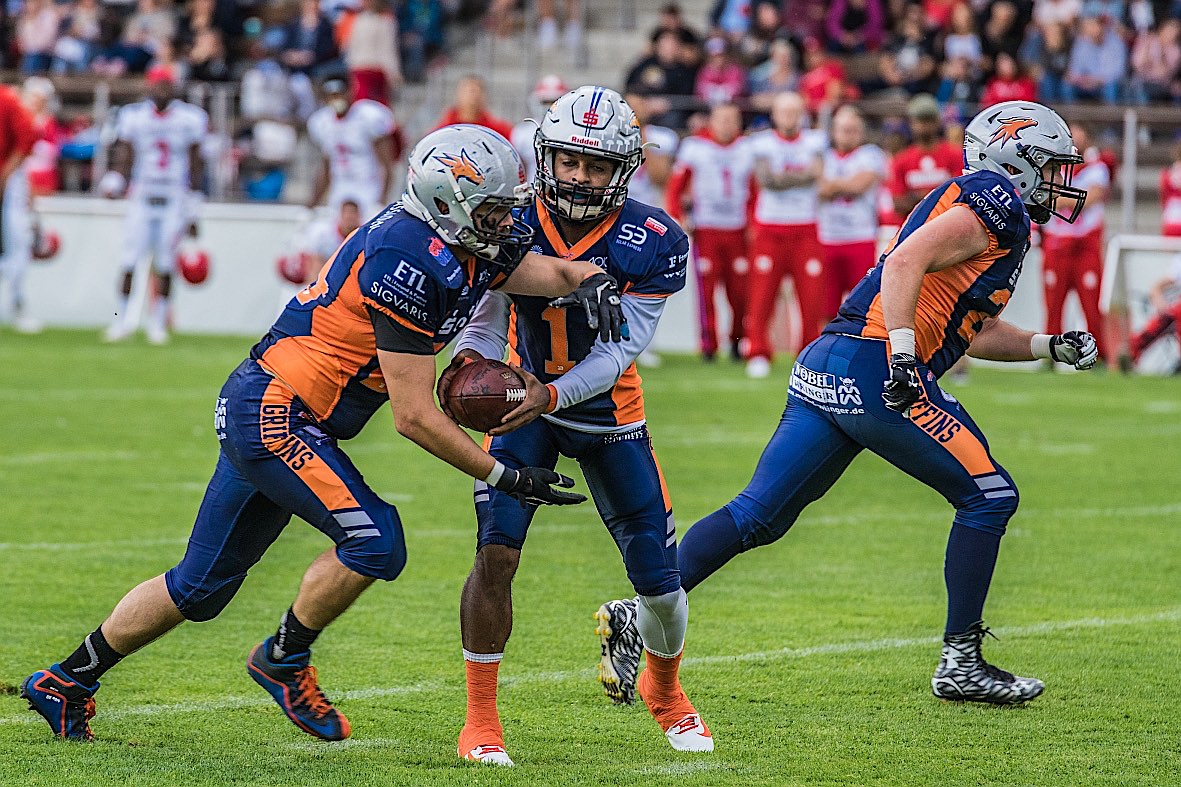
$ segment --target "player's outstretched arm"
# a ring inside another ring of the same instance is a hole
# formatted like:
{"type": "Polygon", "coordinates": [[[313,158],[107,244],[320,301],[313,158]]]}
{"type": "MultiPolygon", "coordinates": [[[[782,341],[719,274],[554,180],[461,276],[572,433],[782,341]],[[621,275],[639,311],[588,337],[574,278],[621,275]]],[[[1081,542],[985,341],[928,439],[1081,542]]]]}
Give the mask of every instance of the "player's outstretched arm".
{"type": "Polygon", "coordinates": [[[564,505],[585,502],[586,496],[560,491],[573,486],[573,479],[542,468],[508,469],[476,445],[469,436],[434,405],[435,364],[434,356],[378,350],[378,358],[390,397],[390,402],[398,432],[435,456],[473,477],[484,481],[494,488],[530,503],[564,505]]]}
{"type": "Polygon", "coordinates": [[[551,305],[560,308],[575,306],[585,309],[589,328],[598,331],[602,341],[620,341],[628,338],[626,319],[621,308],[620,293],[617,283],[597,266],[589,262],[569,261],[529,252],[500,289],[506,293],[555,297],[551,305]]]}
{"type": "Polygon", "coordinates": [[[968,352],[971,357],[997,361],[1024,361],[1046,359],[1070,365],[1079,370],[1089,370],[1095,365],[1097,358],[1097,345],[1091,333],[1080,331],[1072,331],[1057,335],[1039,334],[1021,329],[1000,319],[992,319],[987,321],[970,346],[968,352]]]}

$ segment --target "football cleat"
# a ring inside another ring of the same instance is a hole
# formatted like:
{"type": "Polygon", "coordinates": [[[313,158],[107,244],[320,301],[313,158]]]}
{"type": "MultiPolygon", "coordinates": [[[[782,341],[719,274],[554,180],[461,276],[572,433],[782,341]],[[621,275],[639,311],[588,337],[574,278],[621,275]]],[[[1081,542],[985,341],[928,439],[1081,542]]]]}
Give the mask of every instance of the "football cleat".
{"type": "Polygon", "coordinates": [[[650,712],[662,728],[671,746],[677,751],[706,753],[714,751],[714,743],[711,733],[682,689],[678,686],[675,695],[658,699],[650,688],[648,673],[646,669],[638,681],[639,692],[650,712]]]}
{"type": "Polygon", "coordinates": [[[35,672],[21,684],[19,695],[28,701],[29,708],[43,717],[48,723],[56,736],[71,740],[92,741],[94,737],[88,722],[95,714],[95,704],[93,696],[100,686],[97,682],[92,686],[85,686],[66,676],[58,663],[46,669],[35,672]]]}
{"type": "Polygon", "coordinates": [[[129,323],[124,318],[119,318],[106,329],[103,336],[103,341],[107,343],[115,343],[123,341],[131,337],[136,332],[136,326],[129,323]]]}
{"type": "Polygon", "coordinates": [[[755,379],[764,379],[770,376],[772,369],[770,361],[766,358],[760,356],[756,356],[748,360],[746,367],[746,374],[748,378],[755,379]]]}
{"type": "Polygon", "coordinates": [[[514,763],[508,755],[503,744],[503,735],[495,731],[465,726],[460,734],[457,749],[458,756],[464,760],[486,764],[507,767],[512,767],[514,763]],[[484,740],[484,743],[476,743],[477,740],[484,740]]]}
{"type": "Polygon", "coordinates": [[[291,654],[277,662],[269,659],[273,636],[254,648],[247,662],[248,673],[253,680],[268,691],[289,719],[302,730],[313,736],[324,740],[337,741],[350,737],[351,728],[347,718],[333,707],[318,685],[316,669],[309,664],[310,652],[291,654]]]}
{"type": "Polygon", "coordinates": [[[605,602],[595,614],[596,624],[595,633],[599,636],[601,645],[601,658],[598,667],[598,680],[607,696],[616,704],[633,704],[635,699],[637,674],[643,645],[637,626],[637,603],[635,598],[605,602]]]}
{"type": "Polygon", "coordinates": [[[945,636],[940,663],[932,679],[932,693],[943,700],[981,702],[1002,705],[1023,703],[1034,699],[1044,692],[1044,683],[1039,679],[1016,676],[985,661],[982,655],[982,641],[985,635],[995,636],[978,620],[965,633],[945,636]]]}

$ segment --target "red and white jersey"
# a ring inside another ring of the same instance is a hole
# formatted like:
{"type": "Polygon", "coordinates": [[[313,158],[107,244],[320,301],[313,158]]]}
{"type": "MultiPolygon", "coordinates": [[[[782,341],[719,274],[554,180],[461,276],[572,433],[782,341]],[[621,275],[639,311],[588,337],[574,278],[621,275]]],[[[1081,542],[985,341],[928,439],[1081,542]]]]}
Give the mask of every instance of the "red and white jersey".
{"type": "Polygon", "coordinates": [[[751,197],[750,182],[753,170],[753,162],[748,138],[740,137],[724,146],[708,136],[696,135],[684,139],[679,150],[669,188],[678,203],[686,187],[692,203],[692,223],[695,229],[713,229],[730,230],[746,227],[749,202],[751,197]]]}
{"type": "Polygon", "coordinates": [[[374,142],[395,132],[396,125],[395,118],[389,108],[373,100],[362,99],[353,103],[343,117],[338,117],[331,107],[323,107],[313,113],[307,121],[307,130],[310,138],[328,160],[333,192],[347,192],[351,187],[358,192],[351,198],[362,200],[377,199],[384,179],[384,172],[375,152],[374,142]]]}
{"type": "MultiPolygon", "coordinates": [[[[664,156],[671,160],[677,155],[681,140],[676,132],[666,127],[654,125],[646,125],[641,129],[645,145],[645,157],[664,156]]],[[[628,197],[649,206],[659,207],[664,203],[661,189],[652,183],[646,171],[647,165],[642,163],[629,182],[628,197]]]]}
{"type": "Polygon", "coordinates": [[[1181,236],[1181,161],[1163,170],[1160,183],[1160,189],[1162,205],[1162,234],[1170,236],[1181,236]]]}
{"type": "MultiPolygon", "coordinates": [[[[749,139],[751,155],[756,160],[766,160],[773,173],[802,172],[810,168],[827,147],[826,137],[819,131],[805,130],[789,139],[772,128],[752,135],[749,139]]],[[[772,190],[760,188],[755,207],[755,219],[760,225],[798,225],[815,223],[817,219],[817,190],[814,184],[780,190],[772,190]]]]}
{"type": "MultiPolygon", "coordinates": [[[[857,197],[840,196],[820,202],[818,212],[818,233],[820,241],[825,244],[839,244],[872,241],[877,239],[880,190],[876,184],[857,197]]],[[[885,153],[876,145],[865,144],[847,153],[841,153],[831,148],[823,154],[823,177],[827,179],[843,179],[870,171],[876,176],[878,185],[887,176],[888,164],[885,153]]]]}
{"type": "MultiPolygon", "coordinates": [[[[1106,199],[1095,201],[1089,198],[1073,225],[1054,215],[1041,229],[1047,236],[1068,237],[1083,237],[1103,228],[1106,199]]],[[[1097,159],[1086,163],[1075,171],[1072,186],[1085,190],[1097,187],[1110,188],[1110,173],[1107,164],[1097,159]]]]}
{"type": "Polygon", "coordinates": [[[134,157],[129,194],[135,197],[158,196],[177,198],[190,190],[190,149],[204,140],[208,131],[209,122],[208,115],[199,107],[177,100],[171,101],[162,112],[149,99],[122,107],[116,119],[116,138],[131,145],[134,157]]]}

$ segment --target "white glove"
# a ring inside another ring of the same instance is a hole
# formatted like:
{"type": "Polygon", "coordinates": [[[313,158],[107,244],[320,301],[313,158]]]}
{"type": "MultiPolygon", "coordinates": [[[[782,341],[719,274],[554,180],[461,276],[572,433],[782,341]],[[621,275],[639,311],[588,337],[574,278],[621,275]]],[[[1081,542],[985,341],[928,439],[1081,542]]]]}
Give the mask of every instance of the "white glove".
{"type": "Polygon", "coordinates": [[[1057,362],[1071,365],[1078,370],[1088,370],[1094,367],[1097,360],[1097,344],[1092,334],[1082,331],[1071,331],[1058,335],[1039,334],[1034,336],[1031,345],[1032,354],[1036,357],[1052,359],[1057,362]]]}
{"type": "Polygon", "coordinates": [[[98,186],[99,193],[104,197],[109,198],[117,198],[123,195],[127,185],[126,179],[120,172],[113,170],[108,170],[100,180],[98,186]]]}

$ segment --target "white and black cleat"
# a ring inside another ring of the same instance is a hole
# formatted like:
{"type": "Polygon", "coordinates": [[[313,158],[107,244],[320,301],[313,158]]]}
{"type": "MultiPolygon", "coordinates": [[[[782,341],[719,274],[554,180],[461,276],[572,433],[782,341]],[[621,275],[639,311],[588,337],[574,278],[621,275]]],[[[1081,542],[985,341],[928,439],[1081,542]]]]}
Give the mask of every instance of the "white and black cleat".
{"type": "Polygon", "coordinates": [[[599,636],[601,645],[601,658],[598,667],[598,679],[605,693],[615,704],[633,704],[635,700],[637,676],[643,645],[636,623],[637,617],[637,603],[635,598],[605,602],[595,614],[596,624],[595,633],[599,636]]]}
{"type": "Polygon", "coordinates": [[[1044,684],[1040,679],[1016,676],[985,661],[982,655],[982,640],[986,634],[993,636],[980,620],[966,632],[945,637],[940,663],[932,679],[932,693],[942,700],[980,702],[1001,705],[1020,704],[1034,699],[1044,692],[1044,684]]]}

